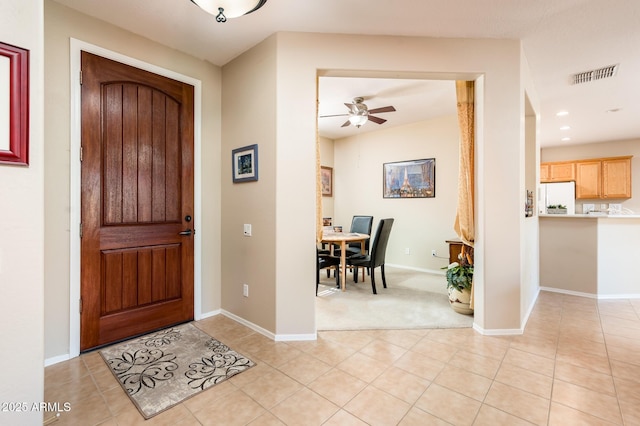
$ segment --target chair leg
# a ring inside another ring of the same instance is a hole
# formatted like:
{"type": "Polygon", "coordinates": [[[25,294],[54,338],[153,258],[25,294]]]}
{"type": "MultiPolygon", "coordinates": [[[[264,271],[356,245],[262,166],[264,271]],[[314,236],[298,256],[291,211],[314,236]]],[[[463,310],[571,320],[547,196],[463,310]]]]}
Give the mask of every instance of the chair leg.
{"type": "Polygon", "coordinates": [[[358,267],[353,267],[353,275],[354,283],[358,283],[358,267]]]}
{"type": "Polygon", "coordinates": [[[377,294],[375,283],[375,277],[374,279],[375,273],[374,275],[375,269],[373,269],[371,275],[371,282],[373,294],[377,294]]]}
{"type": "Polygon", "coordinates": [[[384,289],[385,288],[387,288],[386,281],[384,265],[383,263],[381,266],[381,272],[383,284],[384,289]]]}
{"type": "Polygon", "coordinates": [[[334,272],[334,274],[336,282],[336,288],[340,288],[341,287],[340,282],[340,276],[339,269],[336,269],[334,272]]]}

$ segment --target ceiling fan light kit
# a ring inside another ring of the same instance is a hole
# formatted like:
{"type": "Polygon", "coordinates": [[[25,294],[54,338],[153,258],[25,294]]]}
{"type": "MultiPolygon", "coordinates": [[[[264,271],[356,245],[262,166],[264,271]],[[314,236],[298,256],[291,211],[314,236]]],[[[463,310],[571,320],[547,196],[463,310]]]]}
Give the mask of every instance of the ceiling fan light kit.
{"type": "Polygon", "coordinates": [[[355,127],[359,128],[369,120],[378,124],[382,124],[388,120],[370,115],[373,114],[397,111],[393,106],[388,106],[369,110],[366,104],[363,103],[364,99],[363,97],[355,97],[352,104],[347,103],[343,104],[350,110],[347,114],[338,114],[321,116],[320,118],[343,116],[348,116],[348,120],[340,127],[346,127],[353,124],[355,127]]]}
{"type": "Polygon", "coordinates": [[[261,8],[268,0],[191,0],[191,2],[195,4],[203,10],[212,15],[216,15],[216,22],[225,22],[229,19],[249,14],[261,8]]]}

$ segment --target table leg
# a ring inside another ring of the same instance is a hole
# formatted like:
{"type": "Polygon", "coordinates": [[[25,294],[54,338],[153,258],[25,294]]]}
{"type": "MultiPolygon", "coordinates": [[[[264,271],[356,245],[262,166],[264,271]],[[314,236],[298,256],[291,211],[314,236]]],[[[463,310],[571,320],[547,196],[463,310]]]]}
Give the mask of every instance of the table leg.
{"type": "Polygon", "coordinates": [[[341,272],[340,270],[341,278],[341,288],[343,292],[346,291],[346,241],[342,240],[344,241],[341,241],[341,261],[340,259],[341,267],[341,272]]]}
{"type": "MultiPolygon", "coordinates": [[[[361,254],[364,255],[369,253],[365,253],[366,248],[365,241],[366,240],[361,240],[361,254]]],[[[363,267],[362,274],[362,281],[364,284],[365,280],[365,273],[366,267],[363,267]]]]}

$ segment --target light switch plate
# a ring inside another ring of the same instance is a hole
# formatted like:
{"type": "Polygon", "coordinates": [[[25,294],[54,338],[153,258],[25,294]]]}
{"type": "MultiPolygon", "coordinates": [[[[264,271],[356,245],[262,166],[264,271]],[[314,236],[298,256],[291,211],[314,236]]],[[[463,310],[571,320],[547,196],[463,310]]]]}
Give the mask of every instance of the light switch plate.
{"type": "Polygon", "coordinates": [[[244,224],[244,236],[252,236],[252,228],[251,224],[244,224]]]}

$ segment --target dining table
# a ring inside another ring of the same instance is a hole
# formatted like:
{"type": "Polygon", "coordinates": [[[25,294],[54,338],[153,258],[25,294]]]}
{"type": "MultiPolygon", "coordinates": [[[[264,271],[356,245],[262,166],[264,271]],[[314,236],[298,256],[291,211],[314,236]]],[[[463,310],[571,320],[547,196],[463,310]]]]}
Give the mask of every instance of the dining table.
{"type": "Polygon", "coordinates": [[[340,274],[341,290],[346,292],[346,252],[347,244],[357,242],[361,242],[361,253],[366,254],[366,247],[365,243],[371,236],[367,234],[348,232],[336,232],[332,230],[324,229],[323,230],[321,242],[324,243],[330,244],[331,248],[331,254],[333,254],[333,249],[334,245],[340,245],[340,274]]]}

